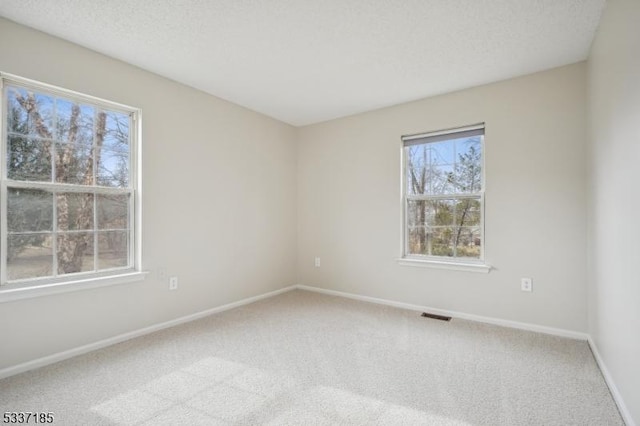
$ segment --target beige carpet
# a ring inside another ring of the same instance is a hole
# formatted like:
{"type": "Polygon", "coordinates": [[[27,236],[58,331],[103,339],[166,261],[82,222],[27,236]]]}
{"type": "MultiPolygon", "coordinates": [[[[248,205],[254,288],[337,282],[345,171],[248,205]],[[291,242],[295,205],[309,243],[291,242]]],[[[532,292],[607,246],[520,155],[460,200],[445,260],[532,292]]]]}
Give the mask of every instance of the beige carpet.
{"type": "Polygon", "coordinates": [[[282,295],[130,341],[0,381],[0,411],[53,411],[58,425],[227,425],[231,424],[320,425],[622,425],[622,421],[586,342],[459,320],[444,322],[423,318],[414,312],[296,290],[282,295]]]}

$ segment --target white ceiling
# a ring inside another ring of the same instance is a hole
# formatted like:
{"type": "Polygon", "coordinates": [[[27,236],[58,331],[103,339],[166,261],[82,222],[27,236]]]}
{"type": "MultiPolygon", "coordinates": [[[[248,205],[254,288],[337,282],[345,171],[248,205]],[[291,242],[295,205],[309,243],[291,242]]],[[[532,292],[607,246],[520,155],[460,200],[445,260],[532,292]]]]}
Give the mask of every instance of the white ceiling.
{"type": "Polygon", "coordinates": [[[606,0],[145,0],[0,0],[0,15],[132,64],[294,125],[305,125],[552,68],[586,59],[606,0]]]}

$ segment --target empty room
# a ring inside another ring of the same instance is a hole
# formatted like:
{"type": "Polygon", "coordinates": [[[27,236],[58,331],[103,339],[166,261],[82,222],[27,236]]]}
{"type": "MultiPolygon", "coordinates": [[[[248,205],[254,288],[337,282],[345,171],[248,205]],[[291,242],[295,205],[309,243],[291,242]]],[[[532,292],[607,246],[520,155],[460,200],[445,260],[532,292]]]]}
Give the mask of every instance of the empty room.
{"type": "Polygon", "coordinates": [[[639,197],[633,189],[640,177],[640,0],[341,0],[199,0],[0,0],[0,412],[3,424],[118,425],[635,425],[640,421],[640,277],[634,269],[640,258],[639,197]]]}

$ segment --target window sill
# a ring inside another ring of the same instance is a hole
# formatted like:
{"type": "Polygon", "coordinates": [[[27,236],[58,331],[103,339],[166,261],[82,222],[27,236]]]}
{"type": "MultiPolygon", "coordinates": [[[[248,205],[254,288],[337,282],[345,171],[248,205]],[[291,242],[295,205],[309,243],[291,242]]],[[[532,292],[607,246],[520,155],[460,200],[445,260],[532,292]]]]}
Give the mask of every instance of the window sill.
{"type": "Polygon", "coordinates": [[[469,263],[455,262],[432,260],[408,258],[399,258],[397,261],[399,265],[404,266],[420,267],[451,270],[468,272],[487,273],[492,269],[491,266],[483,263],[469,263]]]}
{"type": "Polygon", "coordinates": [[[28,286],[19,287],[10,285],[0,288],[0,303],[43,296],[58,294],[102,287],[142,281],[149,272],[145,271],[140,272],[137,271],[133,272],[126,272],[122,274],[98,277],[87,278],[69,281],[28,286]]]}

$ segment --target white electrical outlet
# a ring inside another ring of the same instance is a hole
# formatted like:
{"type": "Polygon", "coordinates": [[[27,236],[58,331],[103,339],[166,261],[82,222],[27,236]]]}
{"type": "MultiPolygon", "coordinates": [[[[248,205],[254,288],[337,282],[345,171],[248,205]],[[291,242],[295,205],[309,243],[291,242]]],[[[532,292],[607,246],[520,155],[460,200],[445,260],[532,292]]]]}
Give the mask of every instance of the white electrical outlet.
{"type": "Polygon", "coordinates": [[[315,267],[320,267],[321,263],[320,257],[315,257],[315,267]]]}
{"type": "Polygon", "coordinates": [[[178,278],[177,276],[173,276],[169,278],[169,290],[177,290],[178,286],[178,278]]]}
{"type": "Polygon", "coordinates": [[[532,279],[530,278],[521,278],[521,290],[527,292],[532,292],[532,279]]]}

